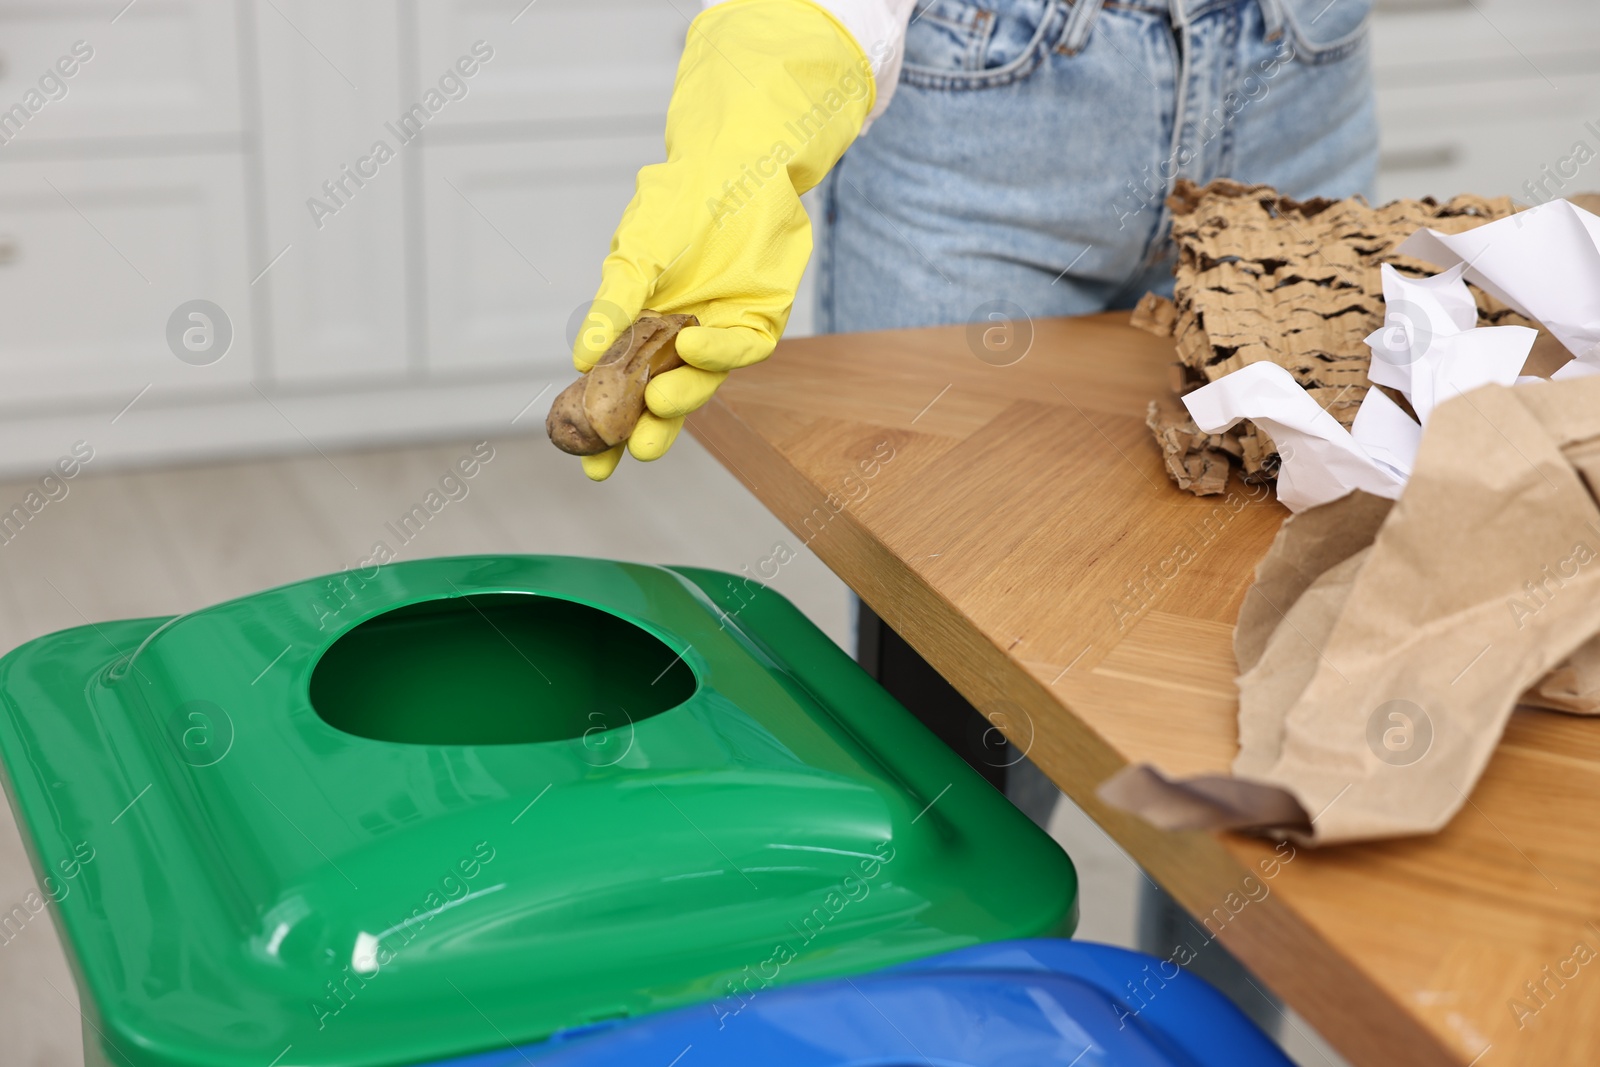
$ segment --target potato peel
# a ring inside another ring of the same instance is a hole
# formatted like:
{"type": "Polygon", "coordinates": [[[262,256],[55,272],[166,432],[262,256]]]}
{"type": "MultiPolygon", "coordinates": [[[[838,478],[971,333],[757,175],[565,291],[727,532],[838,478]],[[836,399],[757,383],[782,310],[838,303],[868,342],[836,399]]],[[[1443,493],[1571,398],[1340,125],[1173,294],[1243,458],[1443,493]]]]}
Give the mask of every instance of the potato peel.
{"type": "Polygon", "coordinates": [[[652,377],[685,364],[676,351],[676,337],[684,327],[699,325],[694,315],[664,315],[647,310],[604,353],[594,367],[563,390],[553,402],[545,424],[551,441],[564,452],[579,456],[599,454],[627,440],[645,409],[645,389],[652,377]]]}

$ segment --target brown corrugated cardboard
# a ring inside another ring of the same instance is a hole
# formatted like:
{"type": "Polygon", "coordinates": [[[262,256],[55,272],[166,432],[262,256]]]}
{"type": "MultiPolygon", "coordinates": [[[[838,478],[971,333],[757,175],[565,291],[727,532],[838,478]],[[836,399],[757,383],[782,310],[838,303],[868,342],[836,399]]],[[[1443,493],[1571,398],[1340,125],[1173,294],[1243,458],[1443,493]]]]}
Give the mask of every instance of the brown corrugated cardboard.
{"type": "MultiPolygon", "coordinates": [[[[1176,392],[1209,382],[1250,363],[1266,359],[1285,367],[1320,404],[1348,428],[1368,387],[1366,369],[1371,355],[1363,339],[1382,324],[1384,310],[1380,268],[1385,262],[1416,278],[1435,273],[1431,266],[1392,249],[1424,225],[1451,234],[1509,215],[1517,209],[1509,198],[1457,197],[1441,204],[1431,199],[1395,201],[1375,208],[1358,199],[1294,201],[1269,188],[1221,180],[1200,188],[1181,180],[1169,200],[1178,255],[1173,302],[1148,296],[1135,311],[1134,324],[1175,339],[1179,363],[1185,371],[1176,392]]],[[[1277,466],[1272,441],[1247,421],[1227,433],[1237,445],[1208,444],[1180,405],[1160,405],[1151,415],[1151,427],[1162,446],[1170,473],[1184,488],[1201,495],[1224,491],[1213,472],[1233,457],[1249,481],[1272,480],[1277,466]]],[[[1475,288],[1482,325],[1535,325],[1475,288]]]]}

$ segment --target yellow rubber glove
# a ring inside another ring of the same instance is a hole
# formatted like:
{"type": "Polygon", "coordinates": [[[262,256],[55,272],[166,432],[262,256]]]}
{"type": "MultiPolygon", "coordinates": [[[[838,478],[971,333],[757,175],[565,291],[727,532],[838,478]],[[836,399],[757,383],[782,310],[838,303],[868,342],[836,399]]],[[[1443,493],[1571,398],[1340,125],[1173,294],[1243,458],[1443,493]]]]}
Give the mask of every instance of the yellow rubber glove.
{"type": "MultiPolygon", "coordinates": [[[[852,35],[825,10],[806,0],[730,0],[704,11],[691,23],[666,121],[666,162],[641,169],[635,195],[625,211],[602,269],[602,282],[574,345],[574,366],[585,373],[642,309],[696,315],[701,324],[679,334],[676,349],[687,365],[659,375],[646,388],[647,409],[625,446],[640,461],[661,457],[679,433],[686,414],[706,403],[730,371],[767,358],[785,327],[812,244],[811,225],[798,197],[821,180],[859,133],[876,95],[869,62],[852,35]]],[[[582,458],[584,470],[594,481],[608,478],[621,459],[622,444],[603,454],[582,458]]]]}

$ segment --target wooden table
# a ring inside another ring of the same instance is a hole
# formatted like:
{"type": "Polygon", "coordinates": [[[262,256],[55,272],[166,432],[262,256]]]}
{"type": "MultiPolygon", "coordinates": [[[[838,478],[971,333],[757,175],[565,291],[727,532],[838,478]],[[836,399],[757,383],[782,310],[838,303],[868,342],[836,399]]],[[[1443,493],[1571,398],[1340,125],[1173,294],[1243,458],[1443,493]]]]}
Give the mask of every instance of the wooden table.
{"type": "Polygon", "coordinates": [[[1235,480],[1228,496],[1197,499],[1171,485],[1143,420],[1147,403],[1164,389],[1173,345],[1129,327],[1125,313],[1040,321],[1026,358],[1002,368],[975,357],[983,348],[964,326],[785,341],[769,362],[734,374],[714,401],[690,420],[691,431],[878,613],[1014,741],[1197,919],[1189,952],[1219,939],[1356,1065],[1600,1063],[1600,723],[1551,714],[1519,713],[1464,811],[1436,837],[1295,852],[1276,866],[1270,843],[1236,835],[1160,832],[1097,801],[1094,788],[1126,762],[1150,762],[1173,774],[1226,771],[1237,747],[1231,626],[1255,566],[1286,512],[1235,480]]]}

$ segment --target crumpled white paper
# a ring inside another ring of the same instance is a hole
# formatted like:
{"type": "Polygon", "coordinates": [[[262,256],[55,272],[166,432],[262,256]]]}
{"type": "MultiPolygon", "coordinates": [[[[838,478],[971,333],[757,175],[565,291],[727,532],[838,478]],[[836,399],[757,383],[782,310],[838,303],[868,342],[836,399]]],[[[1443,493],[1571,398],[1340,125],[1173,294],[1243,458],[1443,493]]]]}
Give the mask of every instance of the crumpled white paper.
{"type": "Polygon", "coordinates": [[[1302,389],[1287,370],[1268,361],[1251,364],[1182,397],[1199,429],[1215,434],[1248,417],[1270,435],[1279,452],[1278,499],[1295,512],[1337,499],[1355,488],[1397,499],[1411,471],[1423,431],[1433,410],[1444,401],[1490,383],[1508,385],[1541,379],[1519,377],[1538,332],[1522,326],[1478,327],[1476,306],[1464,277],[1509,306],[1544,325],[1576,357],[1551,376],[1557,380],[1600,373],[1600,218],[1561,199],[1457,235],[1423,229],[1398,246],[1400,251],[1450,268],[1423,280],[1404,277],[1387,264],[1381,269],[1386,307],[1384,326],[1365,339],[1372,353],[1368,379],[1401,392],[1417,415],[1415,419],[1380,389],[1368,389],[1349,432],[1302,389]]]}
{"type": "Polygon", "coordinates": [[[1420,230],[1398,246],[1398,251],[1446,267],[1461,265],[1466,278],[1494,297],[1541,324],[1583,364],[1588,373],[1600,372],[1600,218],[1566,200],[1556,200],[1458,234],[1444,234],[1431,229],[1420,230]]]}
{"type": "MultiPolygon", "coordinates": [[[[1205,432],[1217,434],[1247,416],[1269,435],[1277,447],[1281,463],[1277,479],[1277,498],[1294,512],[1334,499],[1357,487],[1392,499],[1398,497],[1406,477],[1367,450],[1297,382],[1291,373],[1275,363],[1260,361],[1246,366],[1182,397],[1197,425],[1205,432]]],[[[1390,400],[1390,406],[1406,421],[1410,418],[1390,400]]]]}

